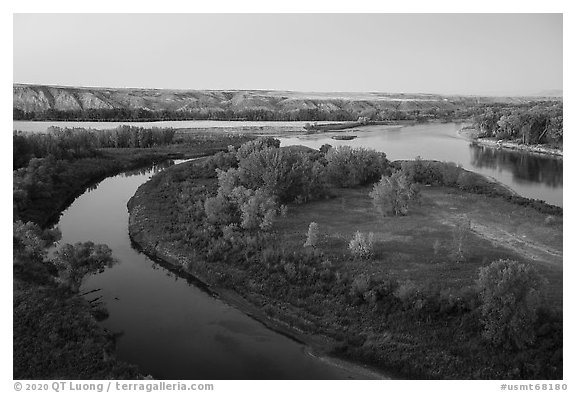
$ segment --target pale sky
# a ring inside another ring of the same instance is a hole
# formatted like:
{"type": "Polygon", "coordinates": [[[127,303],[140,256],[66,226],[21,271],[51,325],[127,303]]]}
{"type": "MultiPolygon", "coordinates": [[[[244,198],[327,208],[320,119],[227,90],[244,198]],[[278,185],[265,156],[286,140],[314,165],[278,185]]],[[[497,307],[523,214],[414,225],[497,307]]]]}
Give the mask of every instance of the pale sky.
{"type": "Polygon", "coordinates": [[[130,87],[195,89],[257,89],[311,91],[364,91],[460,94],[529,94],[554,89],[562,89],[562,14],[14,14],[14,83],[24,83],[75,86],[130,87]]]}

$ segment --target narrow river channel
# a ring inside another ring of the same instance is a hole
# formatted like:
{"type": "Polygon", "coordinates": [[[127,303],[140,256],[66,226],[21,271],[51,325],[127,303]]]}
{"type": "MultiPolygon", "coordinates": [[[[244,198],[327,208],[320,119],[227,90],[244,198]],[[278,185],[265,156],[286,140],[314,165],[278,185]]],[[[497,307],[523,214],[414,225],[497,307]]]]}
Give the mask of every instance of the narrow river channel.
{"type": "Polygon", "coordinates": [[[120,359],[139,366],[142,372],[158,379],[337,379],[382,377],[367,370],[332,360],[311,355],[306,346],[271,330],[238,310],[213,297],[190,282],[173,274],[133,248],[128,233],[128,213],[126,205],[139,186],[168,165],[163,165],[109,177],[77,198],[62,215],[57,225],[62,233],[61,244],[88,241],[107,244],[120,263],[100,274],[89,277],[83,285],[82,291],[100,290],[86,296],[90,299],[100,296],[111,316],[101,324],[108,330],[119,335],[117,342],[117,354],[120,359]]]}

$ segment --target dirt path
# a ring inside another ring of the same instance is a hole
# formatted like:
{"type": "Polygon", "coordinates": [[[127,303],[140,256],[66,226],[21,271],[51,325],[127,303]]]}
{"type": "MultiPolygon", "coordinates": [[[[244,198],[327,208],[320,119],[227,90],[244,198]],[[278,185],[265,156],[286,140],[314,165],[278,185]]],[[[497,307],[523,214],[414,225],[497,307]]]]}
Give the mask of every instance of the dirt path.
{"type": "MultiPolygon", "coordinates": [[[[488,225],[474,218],[470,218],[471,226],[471,231],[475,234],[489,241],[496,246],[500,246],[511,250],[527,259],[546,264],[562,268],[563,255],[563,251],[548,246],[526,236],[512,233],[492,222],[488,225]]],[[[442,216],[442,222],[453,226],[458,222],[456,217],[442,216]]]]}

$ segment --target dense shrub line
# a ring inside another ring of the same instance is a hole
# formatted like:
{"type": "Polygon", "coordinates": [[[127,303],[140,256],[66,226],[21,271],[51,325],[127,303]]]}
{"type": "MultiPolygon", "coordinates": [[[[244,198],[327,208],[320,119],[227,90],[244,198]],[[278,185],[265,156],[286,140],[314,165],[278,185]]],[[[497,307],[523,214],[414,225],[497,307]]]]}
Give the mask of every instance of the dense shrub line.
{"type": "Polygon", "coordinates": [[[176,130],[169,128],[146,128],[123,125],[111,130],[97,130],[81,128],[71,128],[49,127],[46,133],[28,133],[13,131],[13,164],[15,169],[25,166],[33,158],[43,158],[49,156],[59,159],[74,159],[98,156],[98,148],[148,148],[171,144],[176,130]]]}
{"type": "Polygon", "coordinates": [[[260,108],[255,109],[209,108],[190,109],[186,111],[158,110],[150,110],[142,108],[131,109],[117,108],[111,109],[59,110],[51,109],[39,112],[27,112],[17,108],[13,108],[13,120],[64,121],[162,121],[175,120],[207,120],[250,121],[356,121],[360,116],[369,120],[412,120],[417,121],[433,119],[441,119],[445,121],[449,121],[454,118],[462,118],[468,116],[476,105],[472,104],[452,106],[445,108],[434,107],[420,109],[404,110],[400,108],[400,104],[389,101],[378,107],[366,107],[354,108],[349,106],[345,109],[336,109],[324,110],[317,108],[305,108],[293,110],[279,110],[260,108]]]}
{"type": "Polygon", "coordinates": [[[412,161],[396,161],[390,164],[395,169],[400,169],[405,176],[411,181],[417,183],[427,185],[453,187],[467,192],[486,195],[490,197],[498,197],[520,206],[530,207],[545,214],[559,216],[563,215],[563,208],[548,204],[544,201],[526,198],[513,194],[510,190],[495,182],[490,181],[481,175],[466,170],[453,163],[449,163],[429,160],[423,160],[418,157],[412,161]]]}

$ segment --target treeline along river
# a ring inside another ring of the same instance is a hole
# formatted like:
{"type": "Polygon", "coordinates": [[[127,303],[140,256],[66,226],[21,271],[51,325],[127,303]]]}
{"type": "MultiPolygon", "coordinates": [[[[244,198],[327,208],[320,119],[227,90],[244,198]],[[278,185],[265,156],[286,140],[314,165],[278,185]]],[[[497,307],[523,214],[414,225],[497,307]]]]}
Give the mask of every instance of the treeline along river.
{"type": "MultiPolygon", "coordinates": [[[[563,161],[559,158],[494,148],[473,145],[465,138],[457,134],[463,124],[455,123],[430,123],[412,126],[370,126],[337,133],[303,135],[293,136],[279,138],[283,145],[300,144],[315,148],[327,143],[335,146],[343,144],[366,147],[385,152],[390,160],[421,158],[459,163],[466,169],[489,176],[506,185],[524,197],[544,200],[548,203],[559,206],[563,206],[563,161]],[[330,137],[344,134],[358,136],[352,140],[335,140],[330,137]]],[[[302,128],[304,122],[235,122],[213,121],[177,121],[129,123],[69,122],[44,122],[14,121],[14,130],[33,132],[43,132],[51,125],[63,127],[112,128],[122,124],[133,124],[143,127],[172,127],[180,129],[187,128],[222,128],[229,129],[262,126],[271,127],[275,125],[282,127],[289,125],[302,128]]]]}

